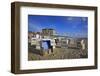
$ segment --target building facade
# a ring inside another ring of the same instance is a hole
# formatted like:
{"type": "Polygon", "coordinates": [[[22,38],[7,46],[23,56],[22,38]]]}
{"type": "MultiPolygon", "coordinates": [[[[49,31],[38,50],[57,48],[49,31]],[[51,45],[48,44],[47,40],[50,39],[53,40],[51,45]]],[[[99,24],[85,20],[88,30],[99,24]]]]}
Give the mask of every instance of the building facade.
{"type": "Polygon", "coordinates": [[[46,28],[47,29],[42,29],[42,34],[45,36],[50,36],[55,34],[55,30],[54,29],[46,28]]]}

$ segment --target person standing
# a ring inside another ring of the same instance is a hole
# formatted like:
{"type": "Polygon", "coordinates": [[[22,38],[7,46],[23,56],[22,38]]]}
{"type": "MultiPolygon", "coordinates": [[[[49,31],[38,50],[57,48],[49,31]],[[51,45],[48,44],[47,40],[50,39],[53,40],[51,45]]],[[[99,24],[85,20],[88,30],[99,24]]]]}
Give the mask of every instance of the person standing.
{"type": "Polygon", "coordinates": [[[49,50],[47,49],[49,49],[48,45],[46,41],[42,41],[42,43],[41,47],[42,45],[43,55],[47,55],[49,50]]]}
{"type": "Polygon", "coordinates": [[[85,50],[85,42],[82,38],[81,42],[82,50],[85,50]]]}

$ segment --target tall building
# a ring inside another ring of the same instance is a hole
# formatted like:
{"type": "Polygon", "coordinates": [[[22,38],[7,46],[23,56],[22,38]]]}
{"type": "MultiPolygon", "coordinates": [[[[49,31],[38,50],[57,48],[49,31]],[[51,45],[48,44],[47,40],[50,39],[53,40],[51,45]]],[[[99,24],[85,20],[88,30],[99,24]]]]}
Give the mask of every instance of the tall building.
{"type": "Polygon", "coordinates": [[[55,30],[50,28],[45,28],[47,29],[42,29],[42,33],[44,36],[48,36],[55,35],[55,30]]]}

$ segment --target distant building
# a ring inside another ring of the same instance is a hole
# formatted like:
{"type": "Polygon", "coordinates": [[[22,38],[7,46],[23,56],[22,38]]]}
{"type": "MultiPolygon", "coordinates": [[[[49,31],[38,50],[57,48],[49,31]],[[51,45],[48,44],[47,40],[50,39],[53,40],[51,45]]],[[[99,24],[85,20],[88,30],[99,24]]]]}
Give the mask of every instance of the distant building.
{"type": "Polygon", "coordinates": [[[35,46],[36,49],[41,49],[41,41],[45,41],[46,42],[50,41],[50,45],[54,48],[58,47],[63,48],[68,47],[66,48],[70,47],[74,47],[78,48],[79,47],[80,49],[81,40],[84,40],[85,46],[84,44],[85,49],[87,45],[87,39],[85,38],[76,38],[70,37],[65,34],[57,34],[55,30],[50,28],[45,28],[44,30],[43,28],[41,32],[28,32],[28,41],[29,45],[34,46],[35,46]]]}
{"type": "Polygon", "coordinates": [[[34,46],[36,46],[37,49],[40,49],[40,43],[39,43],[42,37],[41,38],[42,33],[40,32],[28,32],[28,41],[29,45],[34,46]]]}
{"type": "Polygon", "coordinates": [[[45,28],[47,29],[42,29],[42,33],[44,36],[48,36],[55,35],[55,30],[50,28],[45,28]]]}
{"type": "Polygon", "coordinates": [[[31,43],[31,39],[33,36],[33,32],[28,32],[28,42],[31,43]]]}
{"type": "Polygon", "coordinates": [[[33,32],[28,32],[28,38],[31,38],[33,36],[33,32]]]}

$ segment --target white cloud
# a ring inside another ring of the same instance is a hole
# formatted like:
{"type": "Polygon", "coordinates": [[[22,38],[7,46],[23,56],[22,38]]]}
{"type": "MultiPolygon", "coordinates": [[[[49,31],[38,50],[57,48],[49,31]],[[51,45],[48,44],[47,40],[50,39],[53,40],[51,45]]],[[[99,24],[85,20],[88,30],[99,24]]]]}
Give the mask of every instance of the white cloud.
{"type": "Polygon", "coordinates": [[[88,19],[84,17],[83,18],[82,16],[82,20],[85,21],[88,19]]]}
{"type": "Polygon", "coordinates": [[[67,20],[73,20],[73,17],[68,17],[67,20]]]}

